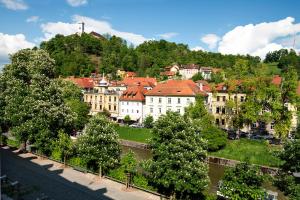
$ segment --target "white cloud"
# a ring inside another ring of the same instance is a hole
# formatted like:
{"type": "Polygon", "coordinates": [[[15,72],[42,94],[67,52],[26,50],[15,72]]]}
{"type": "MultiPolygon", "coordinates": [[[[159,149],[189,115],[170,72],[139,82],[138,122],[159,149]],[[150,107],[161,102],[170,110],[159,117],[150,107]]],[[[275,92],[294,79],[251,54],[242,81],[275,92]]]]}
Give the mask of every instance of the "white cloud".
{"type": "Polygon", "coordinates": [[[200,51],[205,51],[205,49],[204,48],[200,46],[196,46],[196,47],[190,49],[193,51],[197,51],[202,50],[200,51]]]}
{"type": "Polygon", "coordinates": [[[2,65],[9,62],[9,54],[12,54],[16,52],[21,49],[27,48],[31,48],[35,46],[36,45],[26,40],[25,36],[22,34],[10,35],[2,33],[0,33],[0,65],[2,65]]]}
{"type": "Polygon", "coordinates": [[[209,49],[214,49],[217,45],[217,44],[220,39],[220,37],[214,34],[208,34],[204,36],[201,39],[202,42],[208,45],[209,49]]]}
{"type": "Polygon", "coordinates": [[[257,24],[250,24],[243,26],[238,26],[224,35],[219,43],[218,51],[225,54],[244,54],[257,55],[263,58],[268,51],[272,51],[277,50],[281,48],[287,48],[291,45],[278,44],[275,40],[283,37],[287,37],[300,32],[300,23],[294,23],[295,19],[291,17],[286,18],[278,21],[272,22],[265,22],[257,24]]]}
{"type": "Polygon", "coordinates": [[[156,35],[164,39],[169,39],[174,37],[178,35],[178,33],[174,32],[171,32],[167,33],[160,34],[156,35]]]}
{"type": "Polygon", "coordinates": [[[107,33],[111,35],[115,35],[124,39],[135,45],[136,45],[140,44],[149,39],[148,39],[141,35],[133,33],[127,32],[119,31],[113,28],[112,28],[111,24],[106,21],[93,19],[88,17],[78,15],[74,15],[72,18],[73,23],[57,22],[52,22],[46,23],[41,25],[42,32],[44,33],[44,37],[43,40],[48,40],[58,34],[68,35],[73,34],[80,31],[80,27],[79,22],[84,22],[85,24],[85,32],[89,32],[94,31],[100,34],[105,34],[107,33]]]}
{"type": "Polygon", "coordinates": [[[39,16],[32,16],[28,18],[27,17],[26,22],[34,22],[34,23],[39,21],[39,16]]]}
{"type": "Polygon", "coordinates": [[[75,7],[81,6],[88,3],[88,1],[86,0],[67,0],[67,3],[72,6],[75,7]]]}
{"type": "Polygon", "coordinates": [[[22,0],[0,0],[0,1],[7,9],[16,10],[24,10],[28,9],[28,7],[26,3],[22,0]]]}

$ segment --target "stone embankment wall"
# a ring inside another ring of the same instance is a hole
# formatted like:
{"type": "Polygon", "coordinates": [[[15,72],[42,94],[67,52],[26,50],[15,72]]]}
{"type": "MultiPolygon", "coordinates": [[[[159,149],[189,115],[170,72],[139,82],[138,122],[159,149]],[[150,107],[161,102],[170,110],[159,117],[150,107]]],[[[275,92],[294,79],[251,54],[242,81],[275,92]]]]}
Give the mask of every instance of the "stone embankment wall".
{"type": "Polygon", "coordinates": [[[148,144],[144,143],[137,142],[126,140],[124,140],[120,139],[119,141],[121,145],[129,147],[137,148],[142,149],[148,149],[150,148],[148,144]]]}

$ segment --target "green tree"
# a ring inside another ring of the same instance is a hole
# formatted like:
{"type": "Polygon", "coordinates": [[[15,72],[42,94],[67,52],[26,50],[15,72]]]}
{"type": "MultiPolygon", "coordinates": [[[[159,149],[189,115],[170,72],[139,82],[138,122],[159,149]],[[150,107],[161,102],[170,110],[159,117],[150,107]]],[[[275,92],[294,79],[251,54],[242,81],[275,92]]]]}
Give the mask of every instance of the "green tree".
{"type": "Polygon", "coordinates": [[[220,191],[226,198],[231,199],[237,199],[235,200],[242,199],[252,200],[263,199],[264,197],[264,191],[262,188],[263,178],[259,172],[259,169],[246,163],[239,163],[241,164],[237,164],[234,168],[226,170],[220,186],[220,191]]]}
{"type": "Polygon", "coordinates": [[[153,129],[153,137],[150,143],[153,155],[153,160],[149,167],[150,177],[159,191],[167,195],[171,195],[171,198],[180,198],[185,199],[203,195],[202,191],[207,188],[209,182],[208,175],[208,165],[204,162],[207,156],[206,147],[206,143],[202,138],[198,136],[193,126],[178,113],[168,112],[165,116],[161,116],[155,123],[153,129]]]}
{"type": "Polygon", "coordinates": [[[149,115],[144,119],[144,123],[143,121],[145,127],[148,128],[152,128],[153,126],[153,122],[154,120],[152,116],[150,115],[149,115]]]}
{"type": "Polygon", "coordinates": [[[108,172],[109,168],[113,168],[119,162],[120,158],[120,146],[118,142],[118,135],[114,128],[113,124],[105,117],[101,115],[96,115],[91,118],[89,122],[86,126],[86,129],[83,135],[79,137],[77,145],[79,154],[85,159],[88,163],[96,165],[99,167],[99,174],[101,178],[103,172],[108,172]]]}
{"type": "Polygon", "coordinates": [[[59,131],[58,134],[58,138],[54,143],[55,148],[61,152],[63,158],[64,166],[66,165],[66,161],[67,157],[71,155],[72,153],[73,147],[73,143],[69,135],[63,132],[64,131],[59,131]]]}
{"type": "Polygon", "coordinates": [[[134,152],[131,149],[129,152],[122,157],[121,161],[121,165],[124,169],[124,171],[127,175],[126,187],[128,188],[131,183],[132,175],[136,173],[137,167],[137,160],[136,160],[134,152]]]}
{"type": "Polygon", "coordinates": [[[124,123],[129,124],[131,120],[130,116],[128,115],[127,114],[124,118],[124,123]]]}
{"type": "Polygon", "coordinates": [[[199,80],[204,80],[204,79],[201,73],[200,72],[198,73],[194,75],[193,74],[192,80],[195,82],[199,80]]]}

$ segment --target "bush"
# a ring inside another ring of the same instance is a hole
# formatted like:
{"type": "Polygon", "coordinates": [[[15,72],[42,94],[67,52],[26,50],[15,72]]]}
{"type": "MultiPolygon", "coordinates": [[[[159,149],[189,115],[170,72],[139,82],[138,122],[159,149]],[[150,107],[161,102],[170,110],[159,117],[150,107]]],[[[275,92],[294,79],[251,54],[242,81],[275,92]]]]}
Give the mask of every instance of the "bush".
{"type": "Polygon", "coordinates": [[[150,186],[148,181],[146,177],[140,174],[136,174],[133,178],[133,183],[134,185],[148,190],[155,191],[155,189],[151,186],[150,186]]]}
{"type": "Polygon", "coordinates": [[[5,135],[1,134],[0,135],[0,145],[7,145],[7,137],[5,135]]]}
{"type": "Polygon", "coordinates": [[[214,126],[211,126],[201,131],[201,137],[207,140],[208,147],[208,151],[216,151],[226,146],[227,140],[226,133],[218,128],[214,126]]]}
{"type": "Polygon", "coordinates": [[[62,152],[58,149],[54,149],[51,153],[50,158],[54,159],[52,160],[62,161],[62,152]]]}
{"type": "Polygon", "coordinates": [[[74,166],[80,167],[82,168],[86,168],[87,164],[82,158],[78,157],[71,157],[67,162],[69,165],[74,166]]]}
{"type": "Polygon", "coordinates": [[[125,175],[123,167],[121,167],[114,169],[110,170],[108,175],[113,178],[117,179],[117,180],[125,182],[126,180],[126,173],[125,175]]]}
{"type": "Polygon", "coordinates": [[[7,145],[11,147],[18,148],[20,147],[20,143],[18,141],[10,139],[7,139],[7,145]]]}
{"type": "Polygon", "coordinates": [[[147,128],[152,128],[153,126],[153,122],[154,120],[152,116],[150,115],[145,118],[143,124],[144,122],[144,127],[147,128]]]}

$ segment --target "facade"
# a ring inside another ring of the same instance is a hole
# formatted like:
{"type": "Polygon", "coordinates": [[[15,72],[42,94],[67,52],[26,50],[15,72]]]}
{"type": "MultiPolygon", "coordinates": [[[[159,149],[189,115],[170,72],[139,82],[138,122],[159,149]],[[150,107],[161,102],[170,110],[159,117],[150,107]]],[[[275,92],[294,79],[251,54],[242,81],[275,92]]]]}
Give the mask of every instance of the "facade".
{"type": "Polygon", "coordinates": [[[141,123],[143,122],[143,118],[144,114],[143,112],[145,100],[145,93],[148,91],[142,86],[132,86],[134,87],[129,87],[127,90],[123,91],[122,95],[120,96],[119,105],[119,115],[118,119],[124,119],[124,117],[128,115],[132,121],[135,121],[141,123]]]}
{"type": "Polygon", "coordinates": [[[182,77],[182,79],[190,79],[196,74],[199,72],[199,66],[195,64],[190,64],[188,65],[181,65],[179,71],[179,73],[182,77]]]}
{"type": "Polygon", "coordinates": [[[201,74],[204,79],[205,80],[209,80],[211,79],[211,75],[214,73],[220,72],[222,70],[218,68],[206,67],[202,67],[199,69],[199,73],[201,73],[201,74]]]}
{"type": "Polygon", "coordinates": [[[166,114],[167,111],[171,111],[178,112],[183,115],[186,107],[195,102],[196,95],[206,95],[204,91],[201,91],[197,85],[193,81],[189,80],[169,80],[164,83],[160,83],[154,88],[146,93],[144,113],[144,119],[148,115],[153,116],[154,120],[157,120],[161,115],[166,114]]]}

